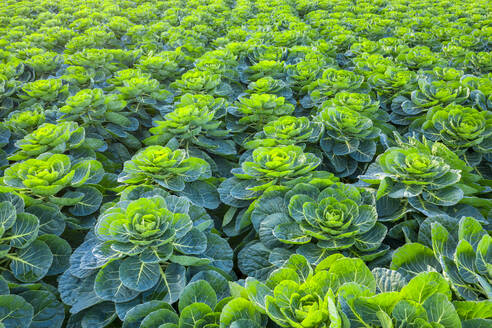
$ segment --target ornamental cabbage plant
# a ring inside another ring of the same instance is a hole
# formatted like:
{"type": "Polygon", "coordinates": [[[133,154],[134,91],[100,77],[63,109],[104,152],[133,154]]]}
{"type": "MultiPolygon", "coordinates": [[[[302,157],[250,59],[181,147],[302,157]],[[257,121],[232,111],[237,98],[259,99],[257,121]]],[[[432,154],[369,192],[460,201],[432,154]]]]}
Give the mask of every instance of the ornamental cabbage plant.
{"type": "Polygon", "coordinates": [[[323,131],[323,126],[321,122],[315,121],[305,117],[286,116],[281,117],[276,120],[270,122],[263,127],[263,131],[259,132],[254,136],[254,140],[249,141],[244,144],[244,147],[248,149],[255,149],[259,147],[273,147],[283,145],[304,145],[317,143],[323,131]]]}
{"type": "Polygon", "coordinates": [[[303,181],[308,181],[316,174],[312,172],[321,163],[321,159],[310,153],[304,153],[301,147],[293,145],[288,146],[266,147],[262,147],[255,149],[247,159],[243,161],[240,168],[236,168],[231,171],[234,177],[227,179],[220,185],[219,190],[221,201],[229,205],[240,207],[259,197],[266,189],[272,186],[292,186],[303,181]]]}
{"type": "MultiPolygon", "coordinates": [[[[230,132],[224,128],[224,124],[220,119],[225,116],[225,101],[221,98],[217,98],[207,95],[195,95],[187,94],[181,97],[180,102],[172,112],[166,114],[163,121],[154,121],[155,126],[148,131],[155,135],[148,138],[143,142],[152,145],[163,145],[177,143],[180,148],[187,149],[194,154],[199,154],[204,152],[221,156],[226,156],[235,155],[236,151],[234,143],[228,139],[230,132]]],[[[210,157],[204,154],[204,158],[210,157]]]]}
{"type": "Polygon", "coordinates": [[[209,208],[214,208],[218,206],[217,192],[213,184],[205,181],[211,177],[211,167],[204,159],[188,156],[185,150],[178,149],[173,151],[171,148],[160,146],[148,146],[140,151],[128,161],[124,163],[124,167],[122,172],[118,177],[118,181],[133,185],[144,184],[153,184],[158,185],[166,189],[187,197],[194,202],[202,206],[209,208]]]}
{"type": "Polygon", "coordinates": [[[320,141],[320,145],[329,162],[329,166],[341,177],[350,176],[354,174],[357,169],[361,169],[359,163],[367,163],[372,161],[377,149],[376,139],[381,135],[381,130],[375,126],[371,118],[351,109],[344,107],[326,107],[321,110],[316,119],[324,125],[324,133],[320,141]]]}
{"type": "Polygon", "coordinates": [[[83,127],[79,127],[77,123],[73,122],[65,122],[56,125],[49,123],[45,123],[31,133],[26,135],[23,139],[19,140],[14,144],[20,149],[14,155],[10,156],[9,160],[17,161],[35,157],[44,153],[65,153],[65,152],[79,147],[83,144],[85,137],[85,131],[83,127]]]}
{"type": "Polygon", "coordinates": [[[365,175],[361,176],[362,180],[372,184],[379,184],[377,198],[387,195],[392,198],[407,198],[412,206],[418,209],[424,208],[428,205],[443,206],[451,206],[457,204],[466,196],[470,196],[481,191],[484,188],[476,183],[481,179],[476,174],[472,173],[473,169],[469,167],[454,153],[443,144],[436,142],[430,142],[425,139],[421,142],[415,139],[409,139],[409,144],[401,143],[399,147],[390,147],[376,159],[376,163],[371,165],[365,175]]]}
{"type": "Polygon", "coordinates": [[[193,266],[211,266],[228,273],[232,268],[232,251],[226,241],[211,231],[212,220],[203,208],[193,205],[187,198],[174,196],[162,190],[148,187],[135,187],[125,191],[119,202],[108,205],[99,217],[94,230],[72,255],[70,268],[60,277],[59,285],[62,301],[72,306],[72,314],[81,319],[100,308],[112,312],[110,323],[118,314],[122,320],[129,308],[123,312],[119,311],[120,305],[130,302],[134,306],[147,301],[157,300],[172,304],[180,298],[187,283],[193,266]]]}
{"type": "Polygon", "coordinates": [[[452,104],[445,107],[434,107],[427,113],[426,118],[416,120],[411,126],[411,128],[421,133],[429,140],[441,142],[464,158],[469,165],[474,166],[478,165],[482,159],[482,154],[486,154],[492,152],[492,114],[488,111],[480,111],[473,108],[461,106],[461,105],[452,104]]]}
{"type": "Polygon", "coordinates": [[[381,244],[386,235],[387,230],[385,226],[377,222],[378,217],[374,196],[368,191],[338,182],[321,189],[313,185],[301,183],[291,189],[285,188],[279,188],[268,190],[259,198],[251,215],[251,220],[259,235],[261,241],[268,247],[287,247],[291,245],[299,245],[294,248],[290,247],[292,251],[296,250],[310,259],[316,258],[316,254],[328,251],[339,251],[346,250],[348,254],[355,254],[364,259],[374,258],[384,254],[388,247],[381,244]]]}

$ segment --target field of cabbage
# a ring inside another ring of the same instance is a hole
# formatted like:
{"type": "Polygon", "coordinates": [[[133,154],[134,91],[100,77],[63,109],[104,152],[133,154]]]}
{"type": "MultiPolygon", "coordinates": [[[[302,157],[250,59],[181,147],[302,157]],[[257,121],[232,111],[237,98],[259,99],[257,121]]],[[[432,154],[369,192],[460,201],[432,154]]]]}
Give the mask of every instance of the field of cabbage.
{"type": "Polygon", "coordinates": [[[0,328],[9,328],[409,328],[492,328],[492,5],[485,0],[0,0],[0,328]]]}

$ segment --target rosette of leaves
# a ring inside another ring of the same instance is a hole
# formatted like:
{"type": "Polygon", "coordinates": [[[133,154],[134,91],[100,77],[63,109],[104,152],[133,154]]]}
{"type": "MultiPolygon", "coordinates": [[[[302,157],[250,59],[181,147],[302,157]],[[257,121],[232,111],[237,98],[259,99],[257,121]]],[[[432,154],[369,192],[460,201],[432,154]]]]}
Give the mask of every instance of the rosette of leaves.
{"type": "Polygon", "coordinates": [[[251,94],[271,94],[275,95],[279,97],[283,97],[288,100],[292,99],[293,95],[292,91],[285,81],[273,79],[271,76],[269,76],[262,78],[250,83],[244,93],[251,94]]]}
{"type": "Polygon", "coordinates": [[[40,106],[33,106],[33,108],[24,110],[15,111],[10,113],[5,122],[7,127],[11,130],[14,135],[19,136],[23,136],[32,132],[45,122],[46,116],[42,107],[40,106]]]}
{"type": "Polygon", "coordinates": [[[478,77],[473,75],[463,75],[460,81],[462,84],[471,90],[469,100],[473,105],[473,107],[476,107],[484,111],[492,109],[492,81],[489,77],[485,76],[478,77]]]}
{"type": "Polygon", "coordinates": [[[361,55],[354,58],[353,61],[355,65],[355,71],[363,75],[367,78],[375,74],[381,74],[385,72],[388,68],[394,66],[394,61],[389,58],[384,56],[380,54],[367,54],[365,55],[361,55]]]}
{"type": "Polygon", "coordinates": [[[350,49],[344,54],[347,56],[351,56],[349,57],[356,56],[374,54],[378,54],[383,52],[382,46],[379,42],[365,39],[362,39],[361,41],[353,43],[350,47],[350,49]]]}
{"type": "Polygon", "coordinates": [[[86,320],[95,313],[101,314],[97,326],[104,327],[117,318],[129,320],[136,314],[129,309],[149,301],[157,301],[172,304],[179,300],[181,296],[187,301],[184,289],[192,275],[193,267],[204,269],[200,276],[217,275],[217,272],[208,274],[206,270],[212,267],[220,271],[229,272],[232,268],[232,251],[225,240],[210,231],[213,222],[204,209],[194,205],[186,198],[170,195],[163,190],[139,186],[125,191],[119,202],[107,206],[105,211],[100,215],[93,234],[89,233],[86,239],[72,255],[70,268],[59,278],[59,289],[63,302],[72,306],[71,311],[73,320],[86,320]]]}
{"type": "Polygon", "coordinates": [[[427,114],[425,119],[419,119],[409,128],[419,131],[429,140],[442,142],[448,147],[464,157],[467,163],[472,166],[478,165],[482,158],[482,154],[486,154],[492,152],[492,113],[488,111],[482,111],[469,107],[454,104],[450,104],[444,108],[439,106],[432,108],[427,114]]]}
{"type": "Polygon", "coordinates": [[[337,176],[342,177],[352,176],[360,171],[372,161],[376,153],[377,147],[376,138],[380,138],[381,130],[375,126],[371,118],[351,109],[344,107],[328,107],[322,109],[316,119],[324,125],[324,133],[321,138],[320,145],[325,155],[328,159],[328,165],[334,171],[337,176]]]}
{"type": "Polygon", "coordinates": [[[265,60],[277,61],[281,61],[285,59],[287,55],[287,48],[279,47],[271,45],[255,45],[250,47],[247,51],[246,56],[244,59],[246,63],[250,66],[265,60]]]}
{"type": "Polygon", "coordinates": [[[429,109],[435,106],[445,106],[451,103],[461,104],[467,100],[470,94],[470,90],[459,83],[454,81],[444,81],[422,78],[418,80],[419,88],[411,92],[410,100],[403,96],[398,97],[394,99],[391,105],[391,110],[390,119],[394,124],[403,125],[407,125],[420,116],[425,114],[429,109]]]}
{"type": "Polygon", "coordinates": [[[41,204],[45,202],[54,204],[60,207],[68,206],[69,213],[77,217],[88,217],[97,211],[102,201],[102,193],[95,186],[105,176],[102,164],[95,160],[87,159],[72,161],[68,155],[45,153],[35,158],[13,164],[4,171],[2,190],[19,194],[27,204],[41,204]]]}
{"type": "Polygon", "coordinates": [[[127,103],[116,94],[109,94],[105,95],[101,89],[83,89],[67,99],[66,104],[58,110],[62,113],[59,121],[75,121],[85,128],[92,146],[100,151],[104,151],[106,147],[105,143],[98,139],[103,139],[110,142],[119,141],[131,148],[138,148],[141,144],[135,135],[141,123],[136,118],[137,114],[131,111],[126,107],[127,103]]]}
{"type": "Polygon", "coordinates": [[[384,72],[375,72],[370,75],[367,80],[368,84],[377,94],[382,106],[389,109],[393,99],[401,95],[406,95],[414,91],[417,83],[416,73],[405,68],[394,66],[390,66],[385,69],[384,72]]]}
{"type": "Polygon", "coordinates": [[[65,312],[64,305],[61,303],[56,295],[56,291],[51,286],[38,283],[21,283],[13,279],[5,279],[5,277],[0,277],[0,311],[2,315],[0,322],[4,327],[17,327],[21,328],[38,327],[43,325],[55,328],[61,328],[65,318],[65,312]]]}
{"type": "Polygon", "coordinates": [[[325,63],[317,60],[310,59],[309,60],[307,56],[304,61],[300,61],[299,63],[288,65],[286,69],[286,80],[289,84],[289,85],[298,97],[303,97],[308,91],[308,86],[321,76],[325,63]]]}
{"type": "Polygon", "coordinates": [[[258,197],[268,188],[272,186],[293,186],[298,183],[308,180],[313,176],[313,172],[321,163],[321,159],[311,153],[304,153],[301,147],[293,145],[288,146],[266,147],[261,147],[256,149],[241,163],[241,167],[232,169],[231,173],[235,176],[226,180],[220,185],[219,190],[221,201],[232,206],[242,207],[258,197]]]}
{"type": "Polygon", "coordinates": [[[239,78],[239,74],[237,70],[235,70],[237,64],[232,54],[228,55],[220,55],[215,57],[212,51],[211,53],[207,53],[196,61],[196,68],[199,70],[208,72],[214,74],[218,74],[224,79],[232,83],[236,84],[239,78]]]}
{"type": "Polygon", "coordinates": [[[240,72],[239,71],[241,83],[248,84],[250,83],[266,77],[270,77],[274,79],[280,80],[285,78],[285,62],[281,61],[273,60],[262,60],[256,63],[255,63],[250,66],[239,66],[240,72]]]}
{"type": "Polygon", "coordinates": [[[492,57],[490,53],[491,52],[486,52],[483,51],[479,52],[471,52],[469,56],[469,58],[471,65],[476,71],[479,71],[483,73],[490,72],[492,68],[492,57]]]}
{"type": "Polygon", "coordinates": [[[365,93],[357,93],[342,91],[343,92],[338,92],[335,96],[323,104],[321,108],[328,107],[341,107],[350,109],[371,118],[375,122],[377,122],[381,125],[382,122],[387,122],[389,119],[389,114],[381,109],[380,111],[379,102],[372,99],[370,95],[365,93]]]}
{"type": "Polygon", "coordinates": [[[155,126],[148,131],[155,135],[148,138],[143,143],[150,144],[159,144],[178,143],[179,147],[193,151],[193,147],[199,149],[199,152],[205,152],[222,156],[230,156],[236,153],[234,141],[228,139],[230,136],[230,132],[224,129],[224,124],[221,120],[225,115],[225,111],[223,102],[208,95],[192,95],[188,94],[183,96],[178,106],[171,112],[164,116],[165,121],[154,121],[155,126]]]}
{"type": "MultiPolygon", "coordinates": [[[[407,144],[399,139],[397,147],[390,147],[382,154],[378,156],[375,163],[371,164],[366,173],[360,177],[363,181],[373,184],[379,184],[377,198],[387,195],[391,198],[406,198],[415,209],[426,212],[439,206],[452,206],[462,201],[464,197],[468,198],[484,189],[476,182],[480,181],[480,177],[472,173],[473,169],[464,162],[452,151],[443,144],[438,142],[431,142],[424,138],[422,142],[410,137],[407,144]]],[[[467,201],[468,204],[473,205],[473,201],[467,201]]]]}
{"type": "Polygon", "coordinates": [[[154,78],[158,80],[162,83],[175,80],[184,70],[182,66],[179,52],[173,51],[166,51],[159,53],[155,54],[149,54],[148,56],[140,58],[136,66],[143,72],[149,73],[154,78]]]}
{"type": "Polygon", "coordinates": [[[133,156],[131,160],[125,162],[123,169],[117,180],[127,184],[156,184],[179,195],[185,196],[195,203],[208,208],[216,208],[219,204],[217,193],[215,186],[207,181],[211,176],[211,169],[210,164],[200,158],[189,156],[185,150],[178,149],[174,150],[168,147],[156,145],[146,147],[133,156]]]}
{"type": "Polygon", "coordinates": [[[62,153],[79,147],[84,143],[85,137],[85,131],[83,127],[79,127],[77,123],[73,122],[65,122],[57,124],[45,123],[32,132],[26,135],[20,140],[16,141],[15,145],[19,150],[9,157],[9,160],[17,161],[35,157],[44,153],[62,153]]]}
{"type": "Polygon", "coordinates": [[[355,254],[362,259],[371,260],[385,253],[388,247],[381,244],[386,235],[387,230],[385,226],[377,222],[378,216],[374,197],[370,192],[353,186],[340,183],[334,183],[323,189],[311,184],[300,183],[289,190],[285,188],[268,189],[257,201],[251,215],[251,221],[259,234],[260,240],[268,248],[297,246],[290,251],[297,251],[310,259],[315,259],[321,254],[336,251],[345,251],[349,254],[355,254]]]}
{"type": "Polygon", "coordinates": [[[19,94],[18,97],[23,100],[22,107],[28,107],[37,103],[45,105],[57,105],[62,103],[66,98],[68,94],[68,86],[64,84],[61,79],[49,79],[45,80],[38,80],[24,84],[22,90],[25,94],[19,94]]]}
{"type": "Polygon", "coordinates": [[[416,46],[408,49],[399,53],[395,58],[396,62],[402,65],[414,70],[423,69],[429,69],[438,66],[439,62],[442,62],[442,59],[428,48],[429,47],[423,46],[416,46]]]}
{"type": "Polygon", "coordinates": [[[344,304],[340,303],[338,295],[348,288],[360,288],[366,290],[366,293],[376,293],[376,280],[369,269],[361,259],[349,258],[339,254],[335,254],[322,261],[314,268],[309,263],[302,255],[292,255],[266,278],[265,282],[261,282],[252,277],[247,277],[245,285],[245,291],[251,301],[261,313],[265,313],[271,320],[281,327],[287,327],[326,328],[335,326],[343,328],[351,327],[348,316],[344,313],[344,304]]]}
{"type": "Polygon", "coordinates": [[[19,59],[9,61],[1,59],[0,64],[0,116],[3,118],[17,106],[19,102],[17,98],[17,94],[23,84],[33,80],[34,76],[34,72],[30,66],[23,64],[19,59]]]}
{"type": "MultiPolygon", "coordinates": [[[[122,85],[115,88],[120,93],[123,100],[127,101],[129,106],[139,108],[137,107],[147,105],[158,110],[163,105],[171,101],[172,99],[172,94],[168,91],[164,89],[161,89],[159,81],[147,77],[143,75],[122,80],[122,85]]],[[[147,115],[140,114],[145,119],[147,115]]]]}
{"type": "MultiPolygon", "coordinates": [[[[196,279],[201,277],[197,274],[188,285],[184,288],[178,303],[179,312],[166,302],[157,300],[144,303],[136,306],[128,311],[123,322],[123,328],[131,327],[137,324],[142,328],[160,325],[171,328],[188,327],[193,328],[210,327],[236,327],[239,320],[243,324],[249,324],[249,327],[258,327],[263,328],[266,324],[266,317],[262,316],[259,312],[255,311],[253,304],[243,298],[232,300],[232,297],[225,297],[216,291],[223,289],[229,290],[227,282],[224,278],[214,280],[196,279]],[[220,285],[216,283],[220,280],[220,285]]],[[[212,274],[209,270],[207,276],[212,274]]],[[[216,274],[213,278],[217,278],[216,274]]]]}
{"type": "Polygon", "coordinates": [[[321,122],[313,121],[306,117],[281,116],[281,117],[266,124],[263,128],[263,130],[255,135],[253,140],[248,141],[244,144],[244,148],[249,149],[255,149],[259,147],[273,147],[283,145],[303,145],[317,143],[323,131],[323,125],[321,122]]]}
{"type": "Polygon", "coordinates": [[[420,226],[418,237],[419,243],[409,243],[396,250],[392,258],[391,268],[398,271],[407,278],[429,269],[444,273],[458,297],[468,301],[474,301],[486,299],[490,300],[492,296],[491,292],[492,276],[490,270],[492,263],[490,256],[492,249],[492,239],[488,232],[484,229],[479,221],[471,217],[463,217],[459,220],[448,216],[441,215],[427,218],[420,226]]]}
{"type": "Polygon", "coordinates": [[[41,54],[34,55],[25,62],[32,67],[38,76],[42,76],[50,73],[56,71],[58,67],[62,64],[63,60],[56,52],[49,51],[41,54]]]}
{"type": "Polygon", "coordinates": [[[209,72],[197,70],[190,70],[183,74],[180,79],[171,83],[170,86],[175,91],[176,95],[193,94],[208,94],[213,96],[229,98],[233,95],[233,91],[230,85],[224,82],[219,74],[213,74],[209,72]]]}
{"type": "Polygon", "coordinates": [[[227,128],[235,132],[242,132],[247,130],[251,130],[257,132],[261,131],[264,125],[282,116],[291,114],[294,112],[295,106],[287,101],[284,97],[279,97],[269,94],[251,94],[248,98],[242,97],[232,106],[227,109],[228,113],[233,116],[227,119],[227,128]]]}
{"type": "MultiPolygon", "coordinates": [[[[102,82],[112,75],[110,74],[120,69],[128,68],[124,66],[122,68],[116,60],[114,54],[109,51],[111,49],[96,49],[95,47],[89,48],[84,48],[70,55],[65,58],[65,63],[70,65],[81,66],[95,74],[95,82],[102,82]]],[[[68,43],[65,47],[71,47],[68,43]]],[[[87,36],[81,36],[87,39],[88,40],[87,36]]],[[[66,52],[71,52],[68,48],[66,52]]],[[[72,38],[72,42],[76,41],[72,38]]]]}
{"type": "MultiPolygon", "coordinates": [[[[452,302],[452,293],[448,283],[442,275],[436,272],[423,272],[412,279],[408,282],[399,272],[382,268],[376,268],[372,270],[377,288],[377,293],[360,284],[347,284],[339,289],[338,298],[344,313],[347,317],[351,327],[444,327],[457,328],[462,327],[462,323],[459,312],[469,309],[474,305],[470,303],[458,305],[452,302]]],[[[475,317],[482,318],[489,316],[485,311],[475,317]]],[[[463,327],[474,327],[471,320],[472,325],[463,327]]]]}
{"type": "Polygon", "coordinates": [[[81,66],[70,66],[66,68],[65,73],[61,76],[62,80],[68,81],[73,88],[78,87],[78,88],[91,87],[94,85],[96,78],[96,73],[92,70],[87,69],[81,66]]]}
{"type": "MultiPolygon", "coordinates": [[[[36,282],[47,276],[58,275],[68,267],[68,262],[71,252],[71,248],[68,242],[54,234],[48,234],[49,228],[40,224],[50,224],[43,213],[39,213],[43,219],[42,223],[37,215],[39,207],[26,208],[22,198],[14,194],[8,193],[0,193],[0,262],[3,268],[3,273],[6,277],[26,283],[36,282]]],[[[50,214],[56,214],[55,210],[45,207],[50,214]]],[[[4,302],[0,307],[7,306],[4,302]]],[[[5,313],[7,318],[11,314],[5,313]]],[[[0,277],[0,286],[3,281],[0,277]]],[[[4,320],[3,315],[0,322],[4,320]]]]}
{"type": "Polygon", "coordinates": [[[348,70],[340,70],[333,68],[328,68],[323,72],[321,77],[309,85],[309,96],[312,104],[308,108],[320,105],[327,100],[332,97],[338,92],[343,91],[349,91],[356,92],[365,91],[367,88],[364,83],[364,77],[348,70]]]}

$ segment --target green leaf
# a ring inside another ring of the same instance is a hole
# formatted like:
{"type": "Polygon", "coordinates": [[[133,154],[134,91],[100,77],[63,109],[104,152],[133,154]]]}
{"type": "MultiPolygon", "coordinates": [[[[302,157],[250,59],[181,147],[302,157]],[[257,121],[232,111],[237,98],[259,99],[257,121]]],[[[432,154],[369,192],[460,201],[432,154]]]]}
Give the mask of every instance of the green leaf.
{"type": "Polygon", "coordinates": [[[479,273],[483,275],[491,274],[489,273],[492,272],[492,236],[485,234],[482,238],[477,246],[476,262],[476,266],[479,273]]]}
{"type": "Polygon", "coordinates": [[[438,323],[447,328],[461,328],[461,322],[459,317],[452,303],[448,300],[448,296],[443,294],[437,293],[426,299],[423,305],[427,312],[428,320],[434,323],[438,323]]]}
{"type": "MultiPolygon", "coordinates": [[[[165,310],[174,312],[172,307],[164,301],[158,300],[153,300],[139,305],[137,305],[127,312],[125,319],[123,323],[122,328],[139,328],[142,321],[150,314],[156,311],[165,310]]],[[[175,317],[169,314],[168,318],[174,321],[175,317]]]]}
{"type": "Polygon", "coordinates": [[[197,322],[208,314],[212,312],[212,310],[207,304],[201,303],[193,303],[183,309],[181,312],[179,320],[179,328],[193,328],[197,326],[197,322]]]}
{"type": "Polygon", "coordinates": [[[465,217],[460,220],[459,224],[458,237],[460,239],[464,239],[472,246],[473,250],[476,250],[479,243],[483,236],[487,234],[486,232],[478,221],[471,217],[465,217]]]}
{"type": "Polygon", "coordinates": [[[116,125],[124,127],[128,127],[131,126],[131,122],[128,118],[123,115],[116,112],[111,112],[109,111],[104,113],[105,118],[110,122],[116,125]]]}
{"type": "Polygon", "coordinates": [[[424,307],[417,303],[405,300],[401,300],[403,301],[398,302],[394,308],[392,312],[392,316],[396,322],[397,327],[405,326],[405,323],[413,323],[418,319],[422,319],[427,320],[427,315],[424,307]]]}
{"type": "Polygon", "coordinates": [[[158,309],[147,315],[142,321],[139,328],[152,328],[157,327],[162,328],[166,324],[175,324],[177,328],[179,320],[179,316],[174,312],[168,309],[158,309]]]}
{"type": "Polygon", "coordinates": [[[466,320],[481,318],[492,318],[492,302],[489,300],[485,300],[481,301],[458,301],[452,302],[458,314],[461,319],[466,320]]]}
{"type": "Polygon", "coordinates": [[[53,205],[53,206],[41,204],[37,204],[35,205],[27,207],[25,211],[34,215],[38,218],[40,224],[39,229],[40,234],[51,234],[60,235],[65,229],[65,216],[60,212],[59,208],[53,205]]]}
{"type": "Polygon", "coordinates": [[[180,252],[187,255],[194,255],[203,253],[207,247],[207,239],[206,234],[202,232],[195,228],[193,228],[185,234],[183,237],[175,241],[174,244],[175,249],[180,252]]]}
{"type": "Polygon", "coordinates": [[[445,296],[449,299],[451,299],[451,291],[447,281],[440,273],[434,272],[423,272],[418,275],[412,279],[410,281],[406,286],[401,289],[401,294],[404,299],[411,300],[420,304],[423,304],[426,299],[433,295],[437,293],[441,294],[445,296]]]}
{"type": "Polygon", "coordinates": [[[191,256],[179,255],[172,255],[169,259],[171,262],[185,266],[200,266],[209,264],[211,261],[208,259],[200,258],[191,256]]]}
{"type": "Polygon", "coordinates": [[[19,280],[25,282],[34,282],[44,277],[48,272],[53,261],[53,256],[49,247],[43,241],[35,240],[30,246],[17,252],[12,255],[7,256],[12,260],[10,267],[15,277],[19,280]]]}
{"type": "Polygon", "coordinates": [[[54,294],[43,290],[29,290],[19,294],[32,305],[34,310],[33,315],[32,322],[30,326],[32,328],[43,328],[47,327],[54,328],[61,328],[65,317],[65,310],[63,304],[57,300],[54,294]]]}
{"type": "Polygon", "coordinates": [[[355,239],[355,247],[361,251],[368,252],[376,249],[379,247],[386,236],[387,232],[387,227],[380,223],[376,223],[373,228],[366,232],[360,235],[354,237],[355,239]]]}
{"type": "Polygon", "coordinates": [[[30,327],[32,320],[34,312],[32,305],[27,302],[23,297],[16,295],[0,295],[0,323],[3,327],[7,328],[11,327],[20,328],[26,328],[30,327]]]}
{"type": "Polygon", "coordinates": [[[199,280],[191,283],[186,286],[181,295],[178,306],[180,312],[183,312],[184,308],[195,303],[203,303],[208,305],[212,310],[217,303],[217,298],[216,294],[214,290],[209,283],[203,280],[199,280]]]}
{"type": "Polygon", "coordinates": [[[470,243],[463,239],[458,244],[455,255],[455,260],[458,271],[463,280],[470,284],[477,283],[477,276],[476,269],[475,265],[476,255],[470,243]]]}
{"type": "Polygon", "coordinates": [[[366,287],[374,293],[376,289],[376,281],[374,277],[369,269],[366,265],[363,260],[359,259],[351,258],[340,258],[333,263],[330,267],[329,272],[331,276],[331,281],[333,290],[335,290],[344,284],[353,282],[366,287]]]}
{"type": "MultiPolygon", "coordinates": [[[[265,314],[266,308],[266,295],[273,296],[273,290],[268,287],[263,283],[253,278],[250,277],[246,278],[245,286],[248,298],[265,314]]],[[[294,271],[290,269],[286,270],[294,271]]]]}
{"type": "Polygon", "coordinates": [[[164,272],[161,271],[162,283],[165,294],[163,300],[171,304],[177,301],[182,293],[186,285],[186,281],[185,268],[178,264],[172,263],[169,264],[164,272]]]}
{"type": "Polygon", "coordinates": [[[194,204],[198,206],[204,207],[208,209],[214,209],[218,207],[220,203],[219,196],[216,188],[211,184],[207,182],[203,181],[195,181],[190,183],[186,183],[185,188],[178,192],[179,195],[187,198],[194,204]]]}
{"type": "Polygon", "coordinates": [[[102,178],[104,174],[104,170],[102,164],[95,160],[85,160],[74,165],[73,170],[75,173],[70,184],[74,187],[80,187],[85,184],[91,184],[98,183],[102,178]]]}
{"type": "Polygon", "coordinates": [[[79,192],[73,191],[68,191],[61,197],[49,196],[49,201],[54,204],[61,206],[71,206],[77,204],[84,196],[84,194],[79,192]]]}
{"type": "Polygon", "coordinates": [[[68,269],[70,257],[72,253],[72,249],[69,243],[64,239],[52,234],[46,234],[39,237],[38,239],[44,242],[50,249],[53,256],[53,261],[47,275],[56,275],[61,273],[68,269]]]}
{"type": "Polygon", "coordinates": [[[11,228],[11,236],[8,237],[11,246],[17,248],[24,248],[28,246],[31,242],[35,240],[38,235],[39,225],[39,220],[35,215],[27,213],[18,213],[15,222],[11,228]]]}
{"type": "Polygon", "coordinates": [[[253,304],[249,301],[243,298],[237,298],[230,301],[223,309],[220,316],[220,328],[229,328],[236,321],[243,319],[247,319],[257,324],[261,323],[261,313],[257,311],[253,304]]]}
{"type": "Polygon", "coordinates": [[[70,213],[75,216],[87,216],[96,212],[99,208],[102,202],[103,197],[100,191],[93,187],[87,186],[77,188],[77,192],[81,193],[83,194],[83,198],[73,206],[69,208],[70,213]]]}
{"type": "Polygon", "coordinates": [[[99,270],[95,279],[94,286],[94,290],[98,297],[104,300],[115,302],[125,302],[130,300],[136,297],[140,293],[137,291],[129,288],[124,285],[119,276],[119,272],[121,261],[113,261],[106,265],[106,266],[99,270]]]}
{"type": "Polygon", "coordinates": [[[422,272],[429,271],[439,271],[441,270],[439,262],[434,258],[434,253],[430,248],[418,243],[409,243],[397,249],[394,253],[391,264],[390,269],[398,271],[408,279],[410,279],[414,276],[422,272]]]}
{"type": "Polygon", "coordinates": [[[291,269],[295,271],[297,274],[301,283],[306,281],[307,279],[313,275],[313,270],[306,258],[301,255],[293,254],[295,255],[290,256],[283,266],[285,268],[291,269]]]}
{"type": "Polygon", "coordinates": [[[265,279],[271,271],[275,270],[275,266],[268,260],[270,255],[271,251],[265,247],[262,243],[253,243],[246,246],[239,251],[238,258],[238,265],[241,272],[248,276],[254,277],[260,279],[265,279]]]}
{"type": "Polygon", "coordinates": [[[284,243],[291,244],[305,244],[311,241],[311,237],[303,232],[299,227],[298,223],[294,222],[286,223],[280,224],[275,226],[273,230],[273,235],[280,241],[284,243]]]}
{"type": "Polygon", "coordinates": [[[140,259],[136,257],[129,257],[123,260],[119,268],[119,272],[120,278],[124,285],[129,288],[140,292],[145,291],[155,286],[159,279],[159,272],[160,268],[158,263],[148,263],[140,261],[140,259]]]}
{"type": "Polygon", "coordinates": [[[427,191],[423,193],[423,198],[427,201],[433,204],[440,206],[451,206],[457,204],[464,196],[463,191],[459,188],[455,186],[450,186],[442,189],[437,190],[433,191],[427,191]]]}
{"type": "Polygon", "coordinates": [[[4,202],[0,202],[0,227],[3,228],[3,231],[10,229],[13,225],[16,219],[16,210],[15,206],[11,203],[7,201],[2,201],[4,202]]]}
{"type": "MultiPolygon", "coordinates": [[[[80,321],[82,328],[97,327],[104,327],[108,326],[112,322],[113,322],[116,316],[114,304],[110,302],[102,302],[90,308],[83,312],[82,317],[80,321]]],[[[72,316],[70,319],[76,318],[78,316],[72,316]]]]}
{"type": "Polygon", "coordinates": [[[406,286],[406,280],[399,272],[385,268],[376,268],[371,271],[376,281],[377,291],[381,293],[388,292],[393,292],[400,291],[402,287],[406,286]]]}

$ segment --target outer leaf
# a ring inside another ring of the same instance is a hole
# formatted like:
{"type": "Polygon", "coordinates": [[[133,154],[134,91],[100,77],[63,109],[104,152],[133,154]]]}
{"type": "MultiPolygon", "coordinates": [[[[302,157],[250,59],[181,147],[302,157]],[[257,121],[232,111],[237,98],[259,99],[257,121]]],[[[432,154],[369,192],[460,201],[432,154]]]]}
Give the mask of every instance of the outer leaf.
{"type": "Polygon", "coordinates": [[[38,218],[34,215],[27,213],[18,213],[15,222],[12,226],[10,231],[12,236],[9,236],[11,247],[22,248],[27,247],[31,242],[35,240],[38,234],[39,224],[38,218]]]}
{"type": "Polygon", "coordinates": [[[203,303],[208,305],[212,309],[214,308],[217,302],[217,298],[216,294],[214,290],[209,283],[203,280],[199,280],[191,283],[186,286],[181,295],[178,306],[180,312],[184,311],[184,308],[195,303],[203,303]]]}
{"type": "Polygon", "coordinates": [[[441,294],[437,293],[429,297],[423,304],[424,308],[426,309],[428,318],[430,322],[438,323],[447,328],[461,328],[461,322],[459,317],[452,303],[448,300],[448,296],[441,294]]]}
{"type": "Polygon", "coordinates": [[[0,295],[0,323],[5,327],[11,327],[26,328],[30,327],[34,311],[33,307],[20,296],[16,295],[0,295]]]}
{"type": "Polygon", "coordinates": [[[33,315],[32,322],[30,326],[32,328],[59,328],[62,326],[65,316],[65,310],[63,304],[59,302],[53,294],[47,291],[39,290],[30,290],[19,294],[32,305],[34,310],[33,315]]]}
{"type": "Polygon", "coordinates": [[[140,293],[137,291],[129,288],[124,285],[120,278],[119,274],[121,261],[113,261],[101,269],[98,273],[95,279],[94,288],[95,292],[101,299],[116,302],[126,302],[136,297],[140,293]]]}
{"type": "Polygon", "coordinates": [[[125,286],[133,290],[140,291],[145,291],[155,286],[159,279],[159,273],[160,267],[158,263],[148,263],[140,261],[140,259],[136,257],[129,257],[123,260],[119,268],[119,275],[122,282],[125,286]]]}
{"type": "Polygon", "coordinates": [[[43,241],[35,240],[30,246],[8,257],[12,260],[10,267],[15,277],[19,280],[25,282],[35,282],[42,278],[48,273],[53,261],[53,256],[49,247],[43,241]]]}

